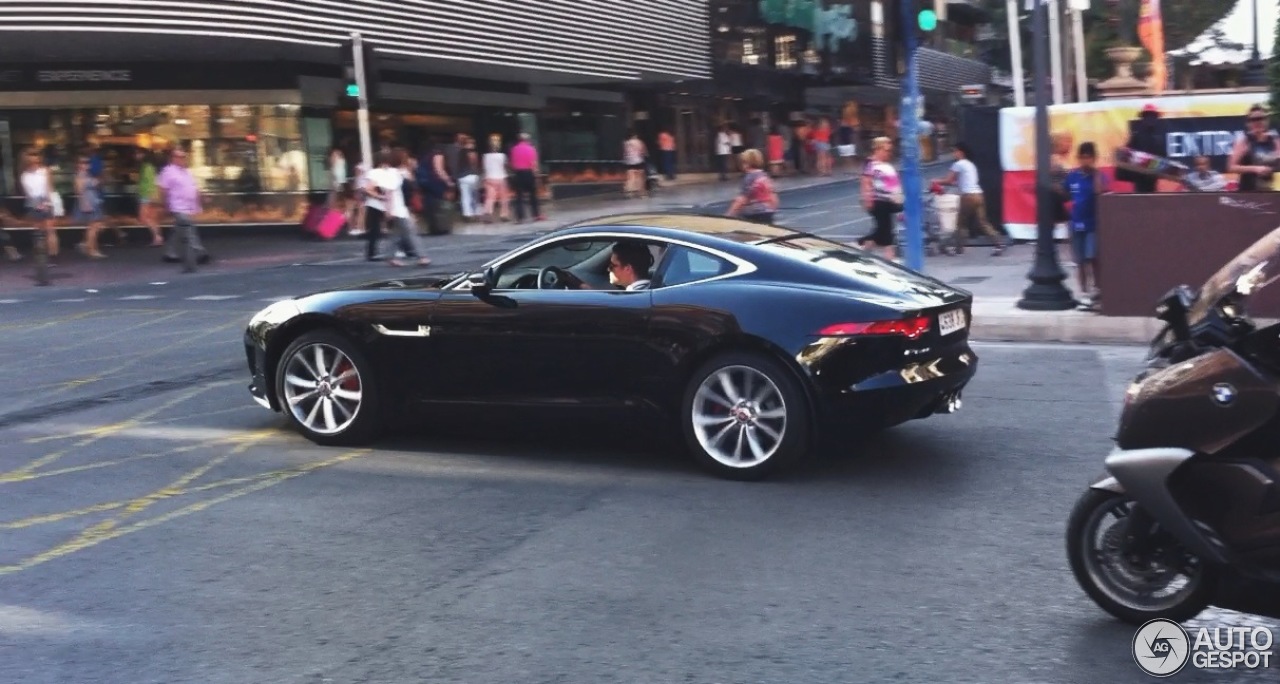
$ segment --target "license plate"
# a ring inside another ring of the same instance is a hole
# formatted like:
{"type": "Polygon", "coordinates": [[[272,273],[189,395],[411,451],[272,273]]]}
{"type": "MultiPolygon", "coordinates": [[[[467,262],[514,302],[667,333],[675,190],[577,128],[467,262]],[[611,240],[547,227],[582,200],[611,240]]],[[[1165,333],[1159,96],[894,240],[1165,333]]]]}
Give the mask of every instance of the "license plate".
{"type": "Polygon", "coordinates": [[[941,336],[946,336],[964,329],[966,325],[965,314],[964,309],[959,309],[941,313],[938,319],[941,336]]]}

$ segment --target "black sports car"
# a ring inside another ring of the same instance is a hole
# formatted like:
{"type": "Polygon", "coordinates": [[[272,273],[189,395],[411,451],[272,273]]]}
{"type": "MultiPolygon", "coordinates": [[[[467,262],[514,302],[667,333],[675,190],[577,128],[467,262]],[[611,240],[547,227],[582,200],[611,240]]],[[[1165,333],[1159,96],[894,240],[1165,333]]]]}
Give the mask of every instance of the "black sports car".
{"type": "Polygon", "coordinates": [[[254,397],[261,405],[283,413],[300,432],[320,445],[366,443],[374,439],[393,411],[427,410],[440,404],[655,409],[679,425],[695,458],[720,476],[754,479],[805,456],[817,432],[832,422],[872,430],[959,409],[961,391],[976,372],[977,358],[968,343],[971,294],[862,251],[809,234],[727,218],[676,214],[645,214],[596,218],[547,234],[472,271],[444,279],[392,280],[275,303],[253,317],[244,338],[254,397]]]}

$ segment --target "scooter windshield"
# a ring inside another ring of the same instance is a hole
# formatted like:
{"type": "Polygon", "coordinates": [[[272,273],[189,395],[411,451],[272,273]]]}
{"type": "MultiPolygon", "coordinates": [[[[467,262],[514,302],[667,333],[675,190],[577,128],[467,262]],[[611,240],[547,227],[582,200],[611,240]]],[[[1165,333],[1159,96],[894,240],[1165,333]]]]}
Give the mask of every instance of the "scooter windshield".
{"type": "Polygon", "coordinates": [[[1204,284],[1188,314],[1188,322],[1193,325],[1203,320],[1210,310],[1220,305],[1229,297],[1237,294],[1244,298],[1251,296],[1280,277],[1280,228],[1277,228],[1243,251],[1225,265],[1204,284]]]}

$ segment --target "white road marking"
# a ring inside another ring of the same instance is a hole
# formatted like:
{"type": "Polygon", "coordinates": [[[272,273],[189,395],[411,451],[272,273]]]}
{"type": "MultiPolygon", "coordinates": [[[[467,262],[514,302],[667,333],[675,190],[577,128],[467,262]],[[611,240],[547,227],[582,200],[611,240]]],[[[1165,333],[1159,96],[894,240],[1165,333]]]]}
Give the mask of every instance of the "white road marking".
{"type": "Polygon", "coordinates": [[[294,299],[294,297],[288,296],[282,296],[276,297],[263,298],[259,301],[265,302],[269,302],[273,303],[283,301],[288,301],[294,299]]]}
{"type": "Polygon", "coordinates": [[[75,303],[88,301],[88,298],[69,298],[67,299],[59,299],[51,300],[55,303],[75,303]]]}
{"type": "Polygon", "coordinates": [[[829,213],[829,210],[823,210],[821,211],[811,212],[795,215],[783,214],[786,221],[805,219],[805,218],[823,215],[829,213]]]}
{"type": "Polygon", "coordinates": [[[120,301],[129,301],[150,300],[160,298],[156,295],[133,295],[131,296],[120,297],[120,301]]]}
{"type": "Polygon", "coordinates": [[[0,300],[0,304],[17,304],[22,302],[24,300],[12,299],[4,299],[0,300]]]}
{"type": "Polygon", "coordinates": [[[201,295],[199,296],[188,297],[187,300],[194,301],[220,301],[240,298],[242,295],[201,295]]]}

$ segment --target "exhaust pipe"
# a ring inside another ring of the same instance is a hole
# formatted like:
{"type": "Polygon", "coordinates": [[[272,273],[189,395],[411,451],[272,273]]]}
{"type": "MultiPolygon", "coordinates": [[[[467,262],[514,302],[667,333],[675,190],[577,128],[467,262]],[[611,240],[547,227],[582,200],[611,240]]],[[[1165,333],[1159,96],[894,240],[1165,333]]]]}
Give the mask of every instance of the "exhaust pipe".
{"type": "Polygon", "coordinates": [[[956,412],[961,409],[962,403],[961,392],[957,391],[949,394],[944,397],[936,413],[943,414],[951,414],[956,412]]]}

